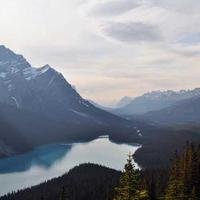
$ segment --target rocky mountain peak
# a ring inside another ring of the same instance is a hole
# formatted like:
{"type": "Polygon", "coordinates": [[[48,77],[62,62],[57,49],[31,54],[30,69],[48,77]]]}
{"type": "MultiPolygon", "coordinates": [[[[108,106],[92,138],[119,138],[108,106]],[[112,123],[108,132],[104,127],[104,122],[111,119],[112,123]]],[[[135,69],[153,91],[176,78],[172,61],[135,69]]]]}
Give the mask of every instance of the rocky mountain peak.
{"type": "Polygon", "coordinates": [[[23,69],[31,67],[31,66],[22,55],[16,54],[12,51],[4,46],[5,45],[0,45],[0,72],[12,72],[18,70],[23,70],[23,69]]]}

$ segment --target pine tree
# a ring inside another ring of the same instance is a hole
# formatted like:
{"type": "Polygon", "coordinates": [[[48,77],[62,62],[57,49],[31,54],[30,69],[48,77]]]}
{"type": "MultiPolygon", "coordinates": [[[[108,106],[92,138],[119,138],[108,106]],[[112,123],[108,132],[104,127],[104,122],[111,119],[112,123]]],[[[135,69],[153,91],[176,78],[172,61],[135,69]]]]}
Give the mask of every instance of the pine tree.
{"type": "Polygon", "coordinates": [[[191,184],[190,183],[191,187],[190,189],[192,190],[194,189],[198,186],[199,180],[199,168],[198,164],[199,166],[198,159],[198,153],[196,149],[195,151],[193,144],[191,148],[193,148],[191,158],[191,167],[190,165],[191,170],[190,170],[191,172],[191,176],[190,178],[191,184]]]}
{"type": "Polygon", "coordinates": [[[63,187],[61,192],[59,200],[69,200],[69,198],[67,194],[66,189],[63,187]]]}
{"type": "Polygon", "coordinates": [[[132,156],[130,153],[128,156],[127,163],[125,164],[124,171],[120,179],[119,187],[116,188],[116,198],[115,196],[114,200],[148,200],[148,195],[146,191],[140,191],[139,188],[139,170],[136,170],[134,165],[132,161],[133,161],[132,156]]]}
{"type": "Polygon", "coordinates": [[[187,143],[185,150],[182,156],[180,157],[176,156],[175,162],[172,168],[168,185],[165,197],[165,200],[193,200],[200,199],[200,148],[196,149],[194,145],[191,143],[192,144],[187,143]]]}
{"type": "Polygon", "coordinates": [[[184,157],[185,160],[184,161],[186,166],[184,169],[184,175],[182,179],[183,180],[184,188],[184,192],[186,199],[189,199],[191,194],[195,188],[195,191],[198,186],[199,179],[198,158],[198,154],[197,150],[193,144],[191,143],[192,144],[187,144],[186,148],[185,153],[187,156],[184,157]]]}
{"type": "Polygon", "coordinates": [[[165,200],[174,200],[178,199],[183,200],[184,198],[184,191],[183,193],[184,187],[183,182],[181,178],[181,160],[178,156],[177,151],[175,154],[175,161],[173,166],[171,170],[169,181],[165,197],[165,200]]]}
{"type": "Polygon", "coordinates": [[[156,198],[156,186],[154,178],[152,176],[149,178],[151,178],[150,182],[151,180],[150,185],[150,189],[149,194],[150,200],[155,200],[156,198]]]}
{"type": "Polygon", "coordinates": [[[200,199],[200,144],[197,149],[197,164],[198,172],[197,177],[196,192],[197,197],[200,199]]]}

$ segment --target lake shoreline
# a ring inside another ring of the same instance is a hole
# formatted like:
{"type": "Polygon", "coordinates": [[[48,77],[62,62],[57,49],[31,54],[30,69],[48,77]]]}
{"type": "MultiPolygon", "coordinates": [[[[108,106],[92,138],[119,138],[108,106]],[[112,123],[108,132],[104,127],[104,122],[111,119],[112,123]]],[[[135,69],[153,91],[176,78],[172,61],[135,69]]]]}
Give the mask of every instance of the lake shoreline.
{"type": "Polygon", "coordinates": [[[89,141],[71,143],[71,141],[40,146],[36,148],[28,153],[23,154],[12,157],[9,157],[4,159],[0,159],[0,186],[4,185],[5,188],[0,187],[0,194],[3,195],[9,192],[15,191],[24,188],[30,187],[34,185],[37,185],[53,178],[61,176],[66,173],[75,166],[85,163],[92,163],[97,164],[118,170],[122,170],[125,162],[126,162],[126,157],[129,152],[135,153],[140,147],[138,144],[134,145],[133,143],[127,144],[122,143],[120,144],[115,142],[111,140],[106,136],[101,136],[94,140],[87,142],[89,141]]]}

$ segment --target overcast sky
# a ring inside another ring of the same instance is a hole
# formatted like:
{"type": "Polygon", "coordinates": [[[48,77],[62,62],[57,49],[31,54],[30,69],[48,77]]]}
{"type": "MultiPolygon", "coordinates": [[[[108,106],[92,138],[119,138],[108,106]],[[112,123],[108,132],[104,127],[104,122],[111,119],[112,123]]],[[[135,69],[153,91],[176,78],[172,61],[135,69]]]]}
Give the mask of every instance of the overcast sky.
{"type": "Polygon", "coordinates": [[[200,87],[200,0],[0,0],[0,43],[5,45],[16,52],[24,55],[33,66],[38,67],[45,65],[47,63],[62,73],[71,84],[76,86],[77,90],[83,97],[94,100],[103,104],[110,104],[124,96],[136,96],[148,91],[155,90],[177,89],[200,87]]]}

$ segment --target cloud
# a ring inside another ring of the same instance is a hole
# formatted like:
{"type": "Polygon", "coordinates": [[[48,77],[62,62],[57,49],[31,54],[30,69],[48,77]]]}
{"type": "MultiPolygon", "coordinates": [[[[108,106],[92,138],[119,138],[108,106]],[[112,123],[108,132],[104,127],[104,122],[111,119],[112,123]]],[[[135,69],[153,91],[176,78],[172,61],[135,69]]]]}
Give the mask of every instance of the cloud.
{"type": "Polygon", "coordinates": [[[181,43],[188,45],[192,45],[199,44],[200,42],[200,32],[196,32],[198,33],[192,33],[186,34],[178,41],[181,43]]]}
{"type": "MultiPolygon", "coordinates": [[[[198,12],[198,10],[200,6],[200,2],[196,0],[151,0],[152,3],[159,6],[165,7],[169,9],[172,9],[176,11],[187,13],[191,11],[191,10],[194,11],[198,12]]],[[[191,12],[190,14],[192,14],[191,12]]]]}
{"type": "Polygon", "coordinates": [[[194,0],[66,0],[28,0],[16,0],[14,1],[2,1],[0,9],[0,22],[1,26],[0,37],[0,43],[4,44],[15,51],[22,54],[35,66],[41,66],[48,63],[54,67],[64,75],[69,82],[76,86],[77,90],[85,97],[101,102],[111,102],[115,99],[121,98],[121,96],[138,95],[148,91],[162,89],[177,89],[197,87],[200,85],[200,81],[199,77],[200,71],[199,65],[200,61],[200,1],[194,0]]]}
{"type": "Polygon", "coordinates": [[[135,8],[139,5],[137,1],[135,0],[117,0],[113,1],[110,1],[96,4],[91,10],[89,14],[93,15],[94,16],[114,16],[122,14],[131,10],[135,8]]]}
{"type": "Polygon", "coordinates": [[[155,26],[150,25],[141,23],[127,22],[128,23],[111,22],[103,29],[106,35],[107,35],[117,40],[124,42],[142,42],[140,41],[150,42],[157,41],[161,39],[161,36],[159,32],[155,26]]]}
{"type": "Polygon", "coordinates": [[[149,3],[149,2],[153,5],[163,7],[167,9],[168,9],[184,13],[190,13],[190,15],[194,14],[195,12],[199,13],[200,3],[200,1],[192,0],[143,0],[145,1],[149,3]]]}

